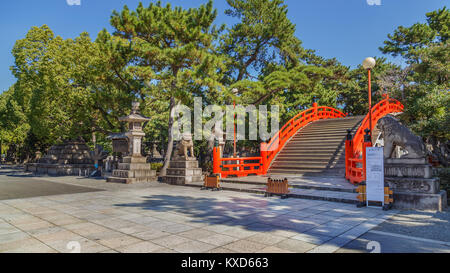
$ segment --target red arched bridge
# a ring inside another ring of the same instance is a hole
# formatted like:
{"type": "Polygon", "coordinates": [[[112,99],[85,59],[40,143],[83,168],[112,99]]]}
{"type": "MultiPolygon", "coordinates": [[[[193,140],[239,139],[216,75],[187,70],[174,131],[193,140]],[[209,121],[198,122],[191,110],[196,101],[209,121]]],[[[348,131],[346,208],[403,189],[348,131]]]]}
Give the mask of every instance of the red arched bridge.
{"type": "Polygon", "coordinates": [[[404,107],[399,101],[385,96],[383,100],[372,107],[372,122],[369,122],[369,115],[363,116],[348,116],[337,109],[331,107],[319,106],[315,102],[311,108],[298,114],[286,123],[272,138],[268,143],[261,143],[260,156],[253,157],[227,158],[221,157],[220,147],[215,147],[213,155],[213,173],[220,174],[224,178],[231,176],[266,175],[300,174],[323,175],[343,175],[353,184],[365,181],[365,151],[364,147],[372,145],[369,141],[364,143],[364,132],[372,124],[372,131],[379,119],[391,113],[402,112],[404,107]]]}

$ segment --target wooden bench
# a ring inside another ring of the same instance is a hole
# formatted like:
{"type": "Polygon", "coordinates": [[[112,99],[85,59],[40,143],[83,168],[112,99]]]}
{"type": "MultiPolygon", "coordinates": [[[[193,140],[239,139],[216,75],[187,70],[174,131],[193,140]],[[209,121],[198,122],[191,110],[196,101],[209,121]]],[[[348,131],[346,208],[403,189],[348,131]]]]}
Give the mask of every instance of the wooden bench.
{"type": "Polygon", "coordinates": [[[265,197],[269,197],[274,195],[280,195],[282,199],[288,198],[289,190],[289,185],[288,180],[287,178],[278,180],[276,179],[268,178],[268,180],[266,190],[265,197]]]}
{"type": "Polygon", "coordinates": [[[219,191],[221,190],[220,184],[220,180],[219,176],[209,176],[205,175],[204,184],[204,185],[201,189],[203,190],[210,189],[214,191],[216,190],[219,191]]]}

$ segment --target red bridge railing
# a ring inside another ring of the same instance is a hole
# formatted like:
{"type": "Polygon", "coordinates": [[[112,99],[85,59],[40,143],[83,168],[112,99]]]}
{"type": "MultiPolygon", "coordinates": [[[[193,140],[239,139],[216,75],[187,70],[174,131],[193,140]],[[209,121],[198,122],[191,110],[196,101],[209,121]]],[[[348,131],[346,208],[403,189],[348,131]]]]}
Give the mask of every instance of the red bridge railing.
{"type": "MultiPolygon", "coordinates": [[[[345,154],[346,178],[353,184],[365,181],[365,147],[372,145],[371,141],[364,141],[364,134],[366,129],[369,129],[369,115],[366,115],[357,131],[353,137],[354,138],[347,138],[345,145],[345,154]]],[[[372,108],[372,128],[370,128],[372,133],[379,119],[391,113],[402,112],[404,107],[400,102],[385,95],[385,99],[384,99],[374,106],[372,108]]]]}
{"type": "Polygon", "coordinates": [[[319,106],[315,103],[313,103],[313,107],[298,114],[290,120],[274,135],[268,143],[261,143],[261,152],[259,157],[227,158],[221,158],[221,154],[220,147],[215,147],[213,153],[213,173],[218,174],[225,178],[230,175],[241,176],[246,176],[250,174],[259,175],[266,174],[272,162],[276,156],[283,148],[288,140],[300,129],[312,122],[320,119],[341,118],[345,117],[347,115],[336,109],[331,107],[319,106]]]}

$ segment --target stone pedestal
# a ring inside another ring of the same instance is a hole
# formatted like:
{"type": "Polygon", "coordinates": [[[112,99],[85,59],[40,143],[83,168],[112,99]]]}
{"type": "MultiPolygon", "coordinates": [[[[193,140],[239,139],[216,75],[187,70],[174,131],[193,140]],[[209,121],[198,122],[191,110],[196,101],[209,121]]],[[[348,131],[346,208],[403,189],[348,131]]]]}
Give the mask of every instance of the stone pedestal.
{"type": "Polygon", "coordinates": [[[431,165],[426,162],[426,159],[403,159],[385,159],[385,181],[394,192],[394,208],[401,209],[433,210],[442,211],[447,207],[447,197],[445,191],[440,191],[440,182],[438,178],[432,178],[432,172],[431,165]]]}
{"type": "Polygon", "coordinates": [[[163,177],[163,182],[174,185],[185,185],[186,183],[197,182],[203,182],[202,172],[202,168],[198,168],[198,160],[175,160],[171,161],[165,177],[163,177]]]}
{"type": "Polygon", "coordinates": [[[119,121],[127,122],[129,130],[125,135],[128,140],[128,156],[123,158],[123,162],[118,164],[118,169],[113,171],[112,176],[107,179],[107,182],[125,183],[128,184],[138,182],[148,182],[155,181],[156,175],[156,171],[151,169],[151,165],[147,163],[146,157],[141,155],[141,148],[142,140],[145,135],[142,124],[143,123],[149,120],[149,118],[142,116],[139,112],[139,103],[133,101],[132,107],[132,111],[129,116],[119,118],[119,121]]]}
{"type": "Polygon", "coordinates": [[[107,182],[124,183],[128,184],[138,182],[150,182],[155,181],[156,177],[156,171],[151,169],[151,165],[146,162],[146,157],[138,156],[123,157],[123,163],[118,163],[118,169],[113,170],[112,177],[107,178],[107,182]]]}

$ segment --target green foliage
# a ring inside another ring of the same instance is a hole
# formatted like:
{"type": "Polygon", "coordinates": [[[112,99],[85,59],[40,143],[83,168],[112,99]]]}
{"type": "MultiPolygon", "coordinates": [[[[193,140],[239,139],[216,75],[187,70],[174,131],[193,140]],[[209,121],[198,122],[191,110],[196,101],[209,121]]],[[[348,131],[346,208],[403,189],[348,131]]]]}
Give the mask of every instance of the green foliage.
{"type": "Polygon", "coordinates": [[[437,173],[434,174],[438,177],[439,177],[441,189],[447,191],[447,197],[449,201],[450,199],[450,168],[440,167],[433,170],[437,173]]]}
{"type": "Polygon", "coordinates": [[[23,108],[31,127],[32,133],[39,139],[46,143],[69,138],[75,138],[81,135],[88,135],[92,127],[96,126],[97,114],[93,105],[94,90],[90,87],[95,81],[95,64],[99,62],[98,51],[86,33],[81,34],[79,38],[64,40],[60,36],[55,37],[52,31],[45,25],[40,28],[35,27],[30,30],[25,39],[18,40],[13,49],[13,54],[15,58],[15,65],[11,68],[18,80],[14,89],[19,103],[23,108]]]}
{"type": "Polygon", "coordinates": [[[8,149],[8,144],[15,143],[23,143],[27,136],[30,129],[30,126],[24,113],[22,108],[13,96],[14,94],[14,86],[7,91],[6,91],[0,95],[0,145],[2,145],[1,149],[3,152],[8,149]]]}
{"type": "Polygon", "coordinates": [[[442,87],[444,86],[437,86],[430,90],[428,86],[423,86],[413,90],[417,92],[414,96],[408,97],[407,106],[405,112],[405,119],[413,131],[425,138],[432,137],[439,139],[450,139],[450,115],[449,111],[450,107],[450,92],[442,87]]]}
{"type": "Polygon", "coordinates": [[[228,69],[226,83],[230,83],[247,79],[256,79],[265,70],[268,65],[273,63],[282,65],[290,63],[294,65],[299,62],[299,57],[303,52],[300,40],[294,36],[295,30],[295,26],[287,17],[287,7],[282,0],[226,0],[230,6],[224,13],[240,20],[237,24],[233,25],[222,38],[221,45],[222,52],[229,57],[230,62],[228,69]]]}
{"type": "Polygon", "coordinates": [[[160,172],[161,168],[163,167],[163,163],[151,163],[151,169],[153,170],[157,170],[155,171],[160,172]]]}
{"type": "Polygon", "coordinates": [[[393,33],[388,35],[389,39],[384,42],[385,46],[379,49],[384,53],[396,56],[400,55],[408,59],[408,63],[419,62],[419,56],[418,51],[427,47],[435,43],[446,43],[450,34],[450,15],[449,11],[445,6],[443,8],[426,14],[427,18],[427,23],[417,23],[409,27],[399,26],[393,33]]]}

